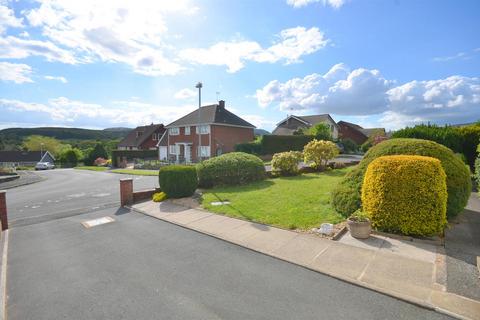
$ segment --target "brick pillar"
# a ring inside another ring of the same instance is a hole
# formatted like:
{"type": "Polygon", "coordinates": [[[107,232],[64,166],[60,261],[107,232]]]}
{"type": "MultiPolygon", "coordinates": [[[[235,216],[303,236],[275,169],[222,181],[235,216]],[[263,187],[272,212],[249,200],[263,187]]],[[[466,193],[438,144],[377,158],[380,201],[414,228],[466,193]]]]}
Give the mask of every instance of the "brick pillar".
{"type": "Polygon", "coordinates": [[[121,206],[129,205],[133,203],[133,179],[131,178],[128,178],[124,179],[120,179],[120,198],[121,206]]]}
{"type": "Polygon", "coordinates": [[[4,230],[8,229],[8,219],[7,215],[6,196],[6,191],[2,190],[0,190],[0,218],[2,230],[4,230]]]}

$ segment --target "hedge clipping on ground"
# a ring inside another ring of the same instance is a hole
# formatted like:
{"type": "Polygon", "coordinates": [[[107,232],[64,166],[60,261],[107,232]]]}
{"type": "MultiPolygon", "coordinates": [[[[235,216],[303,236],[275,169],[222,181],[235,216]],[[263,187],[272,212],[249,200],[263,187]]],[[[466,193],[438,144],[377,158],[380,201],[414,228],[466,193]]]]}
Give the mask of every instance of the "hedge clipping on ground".
{"type": "Polygon", "coordinates": [[[362,189],[362,202],[363,210],[367,212],[371,220],[373,227],[383,231],[412,235],[425,236],[440,234],[443,230],[447,222],[446,217],[447,189],[446,184],[446,175],[440,161],[434,158],[421,156],[396,155],[394,156],[382,156],[372,161],[367,167],[362,189]]]}
{"type": "Polygon", "coordinates": [[[365,172],[369,164],[375,159],[381,156],[390,155],[419,155],[432,157],[440,160],[443,168],[447,176],[447,190],[448,194],[447,207],[447,218],[452,218],[462,211],[466,205],[471,192],[471,181],[469,169],[451,150],[439,144],[432,141],[417,139],[391,139],[383,142],[371,148],[357,167],[348,173],[340,183],[334,189],[332,195],[332,204],[339,213],[347,217],[361,207],[361,189],[365,172]]]}
{"type": "Polygon", "coordinates": [[[238,185],[260,180],[265,178],[265,168],[261,159],[256,156],[250,154],[239,152],[233,152],[209,159],[198,164],[197,169],[199,184],[202,187],[208,188],[219,185],[238,185]]]}
{"type": "Polygon", "coordinates": [[[168,198],[178,198],[187,197],[192,196],[198,186],[198,182],[196,170],[194,166],[188,166],[172,165],[163,167],[159,171],[159,182],[161,190],[166,193],[168,198]]]}

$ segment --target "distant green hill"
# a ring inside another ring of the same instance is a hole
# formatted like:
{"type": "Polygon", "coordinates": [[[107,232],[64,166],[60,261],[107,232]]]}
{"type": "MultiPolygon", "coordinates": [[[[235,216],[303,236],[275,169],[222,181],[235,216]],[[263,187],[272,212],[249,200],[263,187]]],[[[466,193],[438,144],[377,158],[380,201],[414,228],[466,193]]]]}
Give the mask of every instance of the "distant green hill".
{"type": "Polygon", "coordinates": [[[75,128],[51,127],[40,127],[38,128],[11,128],[0,130],[0,139],[13,140],[22,140],[26,137],[33,135],[38,135],[52,137],[61,140],[107,140],[124,138],[131,129],[127,128],[117,128],[98,130],[75,128]]]}

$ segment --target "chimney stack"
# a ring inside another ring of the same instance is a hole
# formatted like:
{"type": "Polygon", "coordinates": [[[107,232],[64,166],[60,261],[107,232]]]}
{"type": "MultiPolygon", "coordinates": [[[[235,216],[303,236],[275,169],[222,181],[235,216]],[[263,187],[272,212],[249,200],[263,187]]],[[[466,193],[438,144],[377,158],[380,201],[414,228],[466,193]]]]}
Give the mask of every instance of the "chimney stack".
{"type": "Polygon", "coordinates": [[[219,106],[221,109],[225,109],[225,101],[224,100],[220,100],[218,106],[219,104],[219,106]]]}

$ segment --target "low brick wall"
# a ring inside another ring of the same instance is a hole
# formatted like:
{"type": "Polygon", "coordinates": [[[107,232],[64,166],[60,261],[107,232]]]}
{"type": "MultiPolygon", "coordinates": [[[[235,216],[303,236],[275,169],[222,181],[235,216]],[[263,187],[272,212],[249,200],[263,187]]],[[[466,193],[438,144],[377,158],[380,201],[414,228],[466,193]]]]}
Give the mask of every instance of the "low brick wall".
{"type": "Polygon", "coordinates": [[[158,188],[154,189],[150,189],[133,192],[133,203],[136,203],[145,200],[149,199],[148,200],[152,199],[153,194],[162,191],[158,188]]]}

